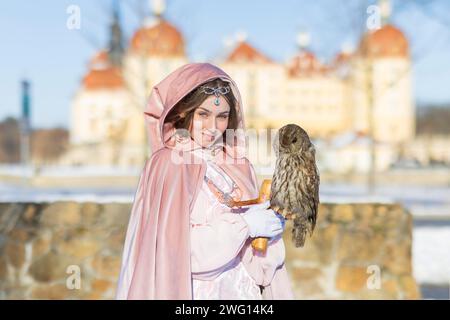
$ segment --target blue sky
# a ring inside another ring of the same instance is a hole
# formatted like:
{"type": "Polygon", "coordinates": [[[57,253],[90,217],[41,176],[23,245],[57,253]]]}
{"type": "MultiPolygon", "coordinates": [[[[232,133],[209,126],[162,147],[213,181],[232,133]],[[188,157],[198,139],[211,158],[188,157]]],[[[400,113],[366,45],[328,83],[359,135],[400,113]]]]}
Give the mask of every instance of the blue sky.
{"type": "MultiPolygon", "coordinates": [[[[32,124],[36,127],[67,126],[70,113],[70,103],[86,70],[86,64],[94,53],[107,43],[111,0],[58,0],[24,1],[0,1],[0,38],[2,42],[0,60],[0,119],[10,116],[20,116],[20,81],[24,76],[32,81],[32,124]],[[72,4],[78,5],[81,10],[81,30],[66,29],[67,7],[72,4]]],[[[321,58],[328,59],[341,49],[343,43],[355,44],[359,34],[353,26],[358,25],[358,19],[365,19],[365,12],[356,10],[359,0],[317,0],[313,1],[241,0],[220,1],[216,0],[169,0],[166,17],[181,30],[186,39],[188,56],[194,61],[208,60],[223,52],[225,37],[232,37],[239,31],[244,31],[248,36],[248,41],[268,56],[282,63],[296,52],[295,38],[299,30],[308,30],[311,34],[311,48],[321,58]]],[[[393,2],[394,10],[391,21],[402,29],[410,41],[414,66],[414,94],[417,103],[450,103],[450,1],[437,0],[424,10],[419,1],[399,0],[393,2]],[[445,19],[446,12],[449,19],[445,19]]],[[[122,19],[125,35],[129,38],[139,25],[137,5],[139,0],[121,1],[122,19]]],[[[141,1],[146,8],[149,1],[141,1]]]]}

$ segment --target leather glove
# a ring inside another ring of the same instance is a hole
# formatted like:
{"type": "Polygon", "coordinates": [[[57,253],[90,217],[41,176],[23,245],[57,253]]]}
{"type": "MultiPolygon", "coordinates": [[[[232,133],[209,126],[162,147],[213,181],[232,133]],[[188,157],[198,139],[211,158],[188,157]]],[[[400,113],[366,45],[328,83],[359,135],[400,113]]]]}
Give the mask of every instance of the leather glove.
{"type": "Polygon", "coordinates": [[[249,226],[249,231],[250,237],[266,237],[271,238],[276,236],[282,233],[284,229],[284,218],[271,209],[267,209],[270,205],[270,201],[267,201],[260,204],[249,206],[249,209],[241,215],[249,226]]]}

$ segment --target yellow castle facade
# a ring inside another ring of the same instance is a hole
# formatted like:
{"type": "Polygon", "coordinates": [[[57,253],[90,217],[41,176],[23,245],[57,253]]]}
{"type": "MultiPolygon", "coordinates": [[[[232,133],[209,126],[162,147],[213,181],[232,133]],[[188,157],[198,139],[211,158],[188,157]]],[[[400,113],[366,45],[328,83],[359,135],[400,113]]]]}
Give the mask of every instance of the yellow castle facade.
{"type": "MultiPolygon", "coordinates": [[[[310,51],[303,47],[289,61],[282,63],[272,60],[245,39],[237,41],[226,57],[213,62],[223,69],[236,81],[242,96],[247,127],[260,131],[268,129],[277,129],[288,123],[295,123],[303,127],[313,138],[328,139],[350,132],[367,137],[372,131],[375,142],[395,145],[407,143],[414,139],[415,125],[415,109],[412,92],[411,62],[407,38],[399,29],[389,23],[376,30],[365,34],[354,52],[340,52],[330,63],[323,63],[310,51]]],[[[128,46],[121,51],[113,46],[96,54],[90,63],[71,107],[70,150],[60,161],[66,164],[88,165],[139,166],[151,152],[147,147],[144,119],[142,111],[152,87],[172,71],[189,61],[185,51],[185,42],[181,31],[161,16],[157,15],[135,32],[128,46]]],[[[257,148],[268,148],[262,144],[257,148]]]]}

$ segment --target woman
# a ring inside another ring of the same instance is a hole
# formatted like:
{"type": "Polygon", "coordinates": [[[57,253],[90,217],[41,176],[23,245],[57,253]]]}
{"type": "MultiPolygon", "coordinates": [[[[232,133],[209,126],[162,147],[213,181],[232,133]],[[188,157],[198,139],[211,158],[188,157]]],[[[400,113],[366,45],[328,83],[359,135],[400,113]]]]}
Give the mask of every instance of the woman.
{"type": "Polygon", "coordinates": [[[228,199],[243,200],[257,197],[259,187],[253,167],[245,157],[245,136],[241,135],[244,128],[241,98],[235,83],[224,71],[208,63],[192,63],[181,67],[170,74],[153,88],[147,107],[144,111],[152,155],[146,162],[138,184],[126,236],[116,299],[294,299],[284,263],[284,245],[281,235],[285,223],[268,206],[268,202],[250,207],[247,211],[239,213],[229,207],[228,199]],[[271,238],[266,255],[254,254],[251,244],[252,237],[264,236],[271,238]]]}

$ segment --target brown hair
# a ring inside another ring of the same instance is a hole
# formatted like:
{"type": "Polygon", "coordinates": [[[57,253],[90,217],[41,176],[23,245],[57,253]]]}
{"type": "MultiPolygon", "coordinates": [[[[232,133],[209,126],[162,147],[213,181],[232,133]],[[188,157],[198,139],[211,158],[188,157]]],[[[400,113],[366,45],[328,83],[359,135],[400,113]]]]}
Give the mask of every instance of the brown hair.
{"type": "MultiPolygon", "coordinates": [[[[230,86],[229,82],[219,79],[214,79],[200,85],[190,92],[176,104],[166,117],[164,123],[172,123],[175,129],[184,129],[188,130],[192,122],[195,110],[210,96],[200,91],[200,87],[204,85],[211,87],[224,86],[230,86]]],[[[236,108],[237,102],[231,90],[227,94],[223,95],[230,107],[227,129],[237,129],[238,121],[236,108]]],[[[223,134],[223,142],[226,143],[226,130],[223,134]]]]}

